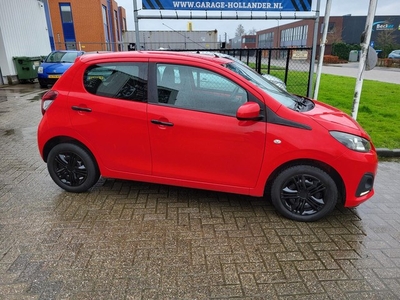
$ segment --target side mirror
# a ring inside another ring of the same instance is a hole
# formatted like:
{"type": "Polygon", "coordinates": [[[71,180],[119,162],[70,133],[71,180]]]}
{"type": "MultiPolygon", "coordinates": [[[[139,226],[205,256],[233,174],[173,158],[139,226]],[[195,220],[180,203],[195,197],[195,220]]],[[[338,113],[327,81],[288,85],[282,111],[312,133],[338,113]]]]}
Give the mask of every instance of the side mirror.
{"type": "Polygon", "coordinates": [[[260,118],[260,112],[261,110],[259,104],[255,102],[246,102],[246,103],[240,106],[237,111],[236,114],[237,119],[242,120],[259,120],[260,118]]]}

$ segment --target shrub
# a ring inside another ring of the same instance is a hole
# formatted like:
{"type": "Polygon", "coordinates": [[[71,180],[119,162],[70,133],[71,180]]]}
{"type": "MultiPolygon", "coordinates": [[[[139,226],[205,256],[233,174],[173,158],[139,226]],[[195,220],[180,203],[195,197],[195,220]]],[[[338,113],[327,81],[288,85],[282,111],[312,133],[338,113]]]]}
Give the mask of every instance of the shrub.
{"type": "Polygon", "coordinates": [[[334,43],[332,46],[332,54],[337,56],[342,60],[348,60],[349,56],[351,50],[361,50],[361,46],[359,45],[352,45],[341,42],[339,43],[334,43]]]}
{"type": "Polygon", "coordinates": [[[335,64],[339,63],[339,57],[337,56],[329,55],[325,55],[323,61],[323,63],[328,64],[335,64]]]}

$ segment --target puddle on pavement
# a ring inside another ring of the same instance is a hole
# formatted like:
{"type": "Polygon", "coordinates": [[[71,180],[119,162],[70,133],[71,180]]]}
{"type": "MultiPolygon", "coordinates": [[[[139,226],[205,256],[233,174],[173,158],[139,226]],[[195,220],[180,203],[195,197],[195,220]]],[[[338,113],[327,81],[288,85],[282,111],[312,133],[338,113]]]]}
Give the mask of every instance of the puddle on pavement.
{"type": "Polygon", "coordinates": [[[37,130],[37,126],[30,126],[32,127],[28,127],[13,129],[5,129],[1,130],[0,128],[0,135],[5,136],[18,136],[19,139],[20,137],[25,140],[36,139],[37,130]]]}
{"type": "Polygon", "coordinates": [[[33,97],[28,99],[27,100],[31,102],[37,101],[41,99],[42,97],[46,92],[47,91],[42,91],[44,92],[41,92],[33,97]]]}
{"type": "Polygon", "coordinates": [[[1,91],[4,91],[6,93],[15,93],[15,89],[7,88],[2,88],[1,91]]]}
{"type": "Polygon", "coordinates": [[[2,93],[21,94],[28,94],[36,91],[39,89],[34,85],[29,85],[23,86],[19,85],[16,85],[12,86],[2,87],[0,90],[2,93]]]}
{"type": "Polygon", "coordinates": [[[15,134],[15,130],[13,129],[8,129],[4,131],[4,135],[7,136],[9,136],[15,134]]]}
{"type": "Polygon", "coordinates": [[[23,89],[18,91],[20,94],[29,94],[35,91],[32,89],[23,89]]]}

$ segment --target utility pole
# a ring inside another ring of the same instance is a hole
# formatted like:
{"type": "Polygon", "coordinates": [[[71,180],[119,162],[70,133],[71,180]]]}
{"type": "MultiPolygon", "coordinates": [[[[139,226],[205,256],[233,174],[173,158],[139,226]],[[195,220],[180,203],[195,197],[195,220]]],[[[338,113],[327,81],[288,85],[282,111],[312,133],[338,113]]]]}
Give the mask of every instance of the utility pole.
{"type": "Polygon", "coordinates": [[[331,5],[331,0],[327,0],[326,5],[324,21],[324,27],[323,34],[322,38],[320,42],[320,52],[318,64],[317,71],[316,83],[314,93],[314,99],[318,99],[319,88],[321,75],[324,56],[326,40],[327,40],[327,35],[329,24],[331,5]]]}
{"type": "Polygon", "coordinates": [[[369,48],[372,31],[372,27],[375,15],[378,0],[370,0],[370,4],[367,18],[364,32],[362,33],[361,40],[361,55],[359,63],[358,76],[357,75],[355,90],[353,100],[352,117],[356,120],[358,112],[359,105],[363,82],[363,73],[365,70],[368,50],[369,48]]]}
{"type": "Polygon", "coordinates": [[[313,78],[315,70],[315,61],[317,44],[318,36],[320,10],[320,6],[321,0],[317,0],[316,14],[316,18],[314,22],[313,42],[312,46],[311,61],[311,65],[309,75],[309,82],[307,94],[308,97],[311,97],[312,93],[313,82],[313,78]]]}
{"type": "Polygon", "coordinates": [[[141,50],[140,45],[139,27],[138,22],[138,15],[137,0],[133,0],[134,15],[135,31],[136,42],[135,40],[136,48],[136,50],[140,51],[141,50]]]}

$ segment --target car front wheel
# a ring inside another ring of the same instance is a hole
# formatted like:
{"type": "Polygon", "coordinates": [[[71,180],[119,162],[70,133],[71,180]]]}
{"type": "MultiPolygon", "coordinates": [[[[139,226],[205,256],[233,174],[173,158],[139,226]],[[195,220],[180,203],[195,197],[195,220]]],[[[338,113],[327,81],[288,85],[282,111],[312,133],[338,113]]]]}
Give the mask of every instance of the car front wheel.
{"type": "Polygon", "coordinates": [[[78,193],[87,191],[96,184],[100,176],[96,162],[92,156],[83,148],[77,145],[68,143],[64,143],[56,146],[49,153],[47,161],[47,165],[50,175],[55,183],[66,191],[78,193]]]}
{"type": "Polygon", "coordinates": [[[338,189],[333,179],[324,171],[315,167],[307,165],[298,165],[287,169],[283,171],[277,176],[272,184],[271,191],[271,200],[276,209],[284,216],[290,219],[298,221],[315,221],[321,219],[332,211],[336,205],[338,196],[338,189]]]}
{"type": "Polygon", "coordinates": [[[44,80],[40,79],[38,79],[40,87],[43,88],[47,88],[47,84],[44,80]]]}

